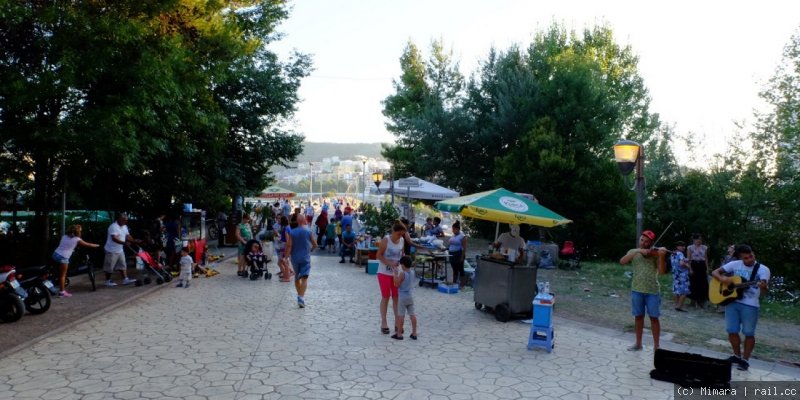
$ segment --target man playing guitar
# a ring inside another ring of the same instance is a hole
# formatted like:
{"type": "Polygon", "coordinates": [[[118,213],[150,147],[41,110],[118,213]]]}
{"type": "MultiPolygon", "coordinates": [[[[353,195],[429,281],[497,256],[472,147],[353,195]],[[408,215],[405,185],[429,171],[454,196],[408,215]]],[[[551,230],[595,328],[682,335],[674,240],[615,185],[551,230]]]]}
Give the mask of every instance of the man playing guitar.
{"type": "Polygon", "coordinates": [[[758,318],[760,304],[759,299],[768,291],[767,283],[771,277],[769,268],[758,263],[752,250],[749,245],[737,245],[735,251],[739,255],[739,260],[732,261],[713,271],[711,275],[723,284],[731,284],[733,280],[730,275],[740,276],[742,279],[758,281],[755,285],[746,288],[741,297],[726,306],[725,311],[726,328],[734,355],[728,359],[738,364],[738,370],[746,371],[749,367],[749,359],[755,345],[755,331],[758,318]],[[740,348],[740,330],[745,336],[743,358],[740,348]]]}

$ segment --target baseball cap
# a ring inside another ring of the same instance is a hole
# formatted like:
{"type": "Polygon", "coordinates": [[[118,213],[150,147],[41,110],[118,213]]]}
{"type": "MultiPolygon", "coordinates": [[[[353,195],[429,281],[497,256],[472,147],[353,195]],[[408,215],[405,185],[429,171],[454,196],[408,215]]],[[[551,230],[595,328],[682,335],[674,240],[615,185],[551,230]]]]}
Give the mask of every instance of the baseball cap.
{"type": "Polygon", "coordinates": [[[651,240],[651,241],[655,240],[656,235],[655,234],[655,233],[650,230],[646,230],[642,232],[642,236],[644,236],[651,240]]]}

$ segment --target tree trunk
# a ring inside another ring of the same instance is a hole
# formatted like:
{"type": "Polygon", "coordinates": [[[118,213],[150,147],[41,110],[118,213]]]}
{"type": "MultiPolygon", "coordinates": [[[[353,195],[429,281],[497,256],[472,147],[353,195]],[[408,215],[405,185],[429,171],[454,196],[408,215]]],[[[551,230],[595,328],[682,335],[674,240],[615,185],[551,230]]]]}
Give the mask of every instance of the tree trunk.
{"type": "Polygon", "coordinates": [[[30,237],[32,241],[32,253],[29,258],[29,262],[33,265],[41,265],[45,264],[48,257],[49,237],[49,205],[48,201],[50,193],[52,176],[52,167],[50,158],[41,152],[38,151],[33,153],[34,169],[34,188],[33,209],[35,213],[32,226],[30,237]]]}

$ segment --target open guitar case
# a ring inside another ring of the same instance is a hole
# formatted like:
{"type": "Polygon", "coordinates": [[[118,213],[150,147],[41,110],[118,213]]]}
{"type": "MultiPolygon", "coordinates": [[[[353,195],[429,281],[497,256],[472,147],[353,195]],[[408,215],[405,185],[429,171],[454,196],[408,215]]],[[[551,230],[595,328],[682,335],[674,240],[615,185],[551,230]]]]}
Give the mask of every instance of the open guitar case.
{"type": "Polygon", "coordinates": [[[658,349],[655,350],[654,363],[655,368],[650,373],[650,377],[654,379],[674,383],[684,387],[704,387],[722,389],[730,388],[731,372],[731,361],[708,357],[696,354],[658,349]]]}

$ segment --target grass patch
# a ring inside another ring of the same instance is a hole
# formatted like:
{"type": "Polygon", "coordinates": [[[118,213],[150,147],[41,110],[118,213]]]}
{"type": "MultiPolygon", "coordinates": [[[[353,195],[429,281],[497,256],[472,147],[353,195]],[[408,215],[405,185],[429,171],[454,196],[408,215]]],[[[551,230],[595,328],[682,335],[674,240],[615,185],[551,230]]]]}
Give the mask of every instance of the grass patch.
{"type": "MultiPolygon", "coordinates": [[[[622,266],[615,262],[582,262],[580,270],[538,270],[538,280],[550,282],[552,290],[556,295],[555,315],[628,332],[633,331],[633,319],[630,312],[630,278],[624,273],[631,270],[630,266],[622,266]]],[[[661,321],[663,333],[672,333],[674,342],[700,346],[729,353],[723,315],[710,306],[709,310],[691,309],[685,313],[673,311],[672,274],[659,277],[662,298],[661,321]]],[[[800,362],[800,351],[796,344],[796,338],[800,336],[800,308],[795,305],[768,303],[762,299],[762,307],[756,335],[758,343],[754,352],[754,357],[769,360],[793,363],[800,362]]],[[[649,321],[644,325],[649,328],[649,321]]]]}

